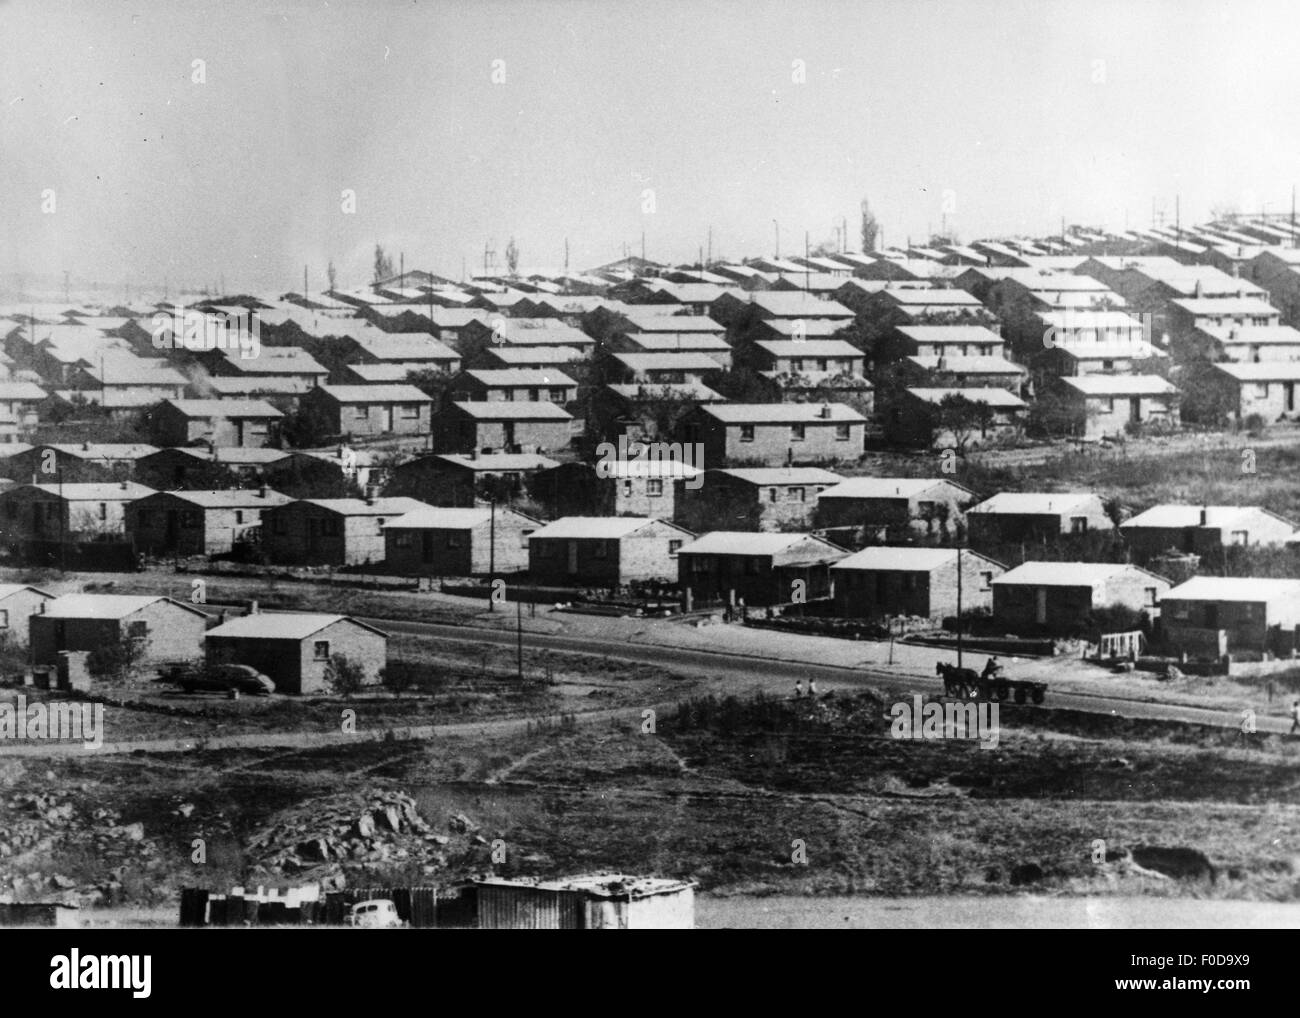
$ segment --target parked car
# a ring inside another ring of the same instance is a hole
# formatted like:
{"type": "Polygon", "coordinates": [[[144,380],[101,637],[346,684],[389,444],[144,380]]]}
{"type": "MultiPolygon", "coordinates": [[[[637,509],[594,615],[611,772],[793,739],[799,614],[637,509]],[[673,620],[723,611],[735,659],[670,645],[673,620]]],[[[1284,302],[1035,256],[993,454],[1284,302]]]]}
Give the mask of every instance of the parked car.
{"type": "Polygon", "coordinates": [[[360,928],[397,928],[403,926],[396,909],[395,903],[388,899],[370,899],[353,904],[345,920],[345,925],[360,928]]]}
{"type": "Polygon", "coordinates": [[[163,674],[163,680],[178,685],[187,693],[202,691],[228,692],[233,690],[254,695],[268,695],[275,692],[275,683],[268,677],[250,666],[237,664],[219,664],[200,669],[190,666],[175,666],[163,674]]]}

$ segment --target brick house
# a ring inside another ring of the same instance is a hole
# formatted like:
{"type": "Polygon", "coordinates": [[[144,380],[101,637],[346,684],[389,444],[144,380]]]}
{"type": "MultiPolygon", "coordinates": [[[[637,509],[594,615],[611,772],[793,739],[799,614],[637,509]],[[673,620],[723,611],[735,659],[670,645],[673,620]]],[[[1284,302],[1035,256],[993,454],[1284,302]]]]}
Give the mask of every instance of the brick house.
{"type": "Polygon", "coordinates": [[[46,391],[32,381],[0,381],[0,445],[18,441],[19,435],[38,424],[38,407],[47,397],[46,391]]]}
{"type": "Polygon", "coordinates": [[[1167,579],[1133,565],[1120,563],[1051,562],[1029,561],[993,579],[993,618],[1012,633],[1039,632],[1065,633],[1077,629],[1093,609],[1119,605],[1153,615],[1163,596],[1173,586],[1167,579]]]}
{"type": "Polygon", "coordinates": [[[84,482],[59,484],[22,484],[0,492],[0,531],[5,542],[13,546],[25,541],[74,541],[125,533],[125,507],[135,500],[154,494],[154,489],[132,482],[84,482]]]}
{"type": "Polygon", "coordinates": [[[828,596],[831,588],[830,565],[849,556],[849,552],[825,540],[807,534],[716,531],[705,534],[678,551],[679,584],[690,590],[692,600],[728,602],[733,596],[749,605],[790,604],[800,594],[796,582],[802,582],[802,597],[806,600],[828,596]]]}
{"type": "Polygon", "coordinates": [[[136,664],[144,668],[161,664],[191,661],[199,657],[209,616],[187,604],[162,596],[70,594],[44,602],[42,611],[29,617],[32,659],[35,664],[55,664],[60,651],[92,651],[127,639],[140,642],[141,652],[136,664]]]}
{"type": "Polygon", "coordinates": [[[266,448],[220,447],[179,447],[159,450],[140,457],[135,463],[135,475],[140,482],[157,489],[217,489],[236,484],[254,487],[267,484],[278,489],[293,490],[295,484],[324,484],[342,476],[340,470],[301,452],[266,448]]]}
{"type": "Polygon", "coordinates": [[[1177,299],[1168,302],[1168,321],[1171,340],[1179,346],[1194,339],[1194,334],[1198,329],[1229,326],[1258,326],[1273,327],[1281,324],[1281,312],[1261,297],[1233,296],[1177,299]]]}
{"type": "Polygon", "coordinates": [[[735,464],[777,466],[788,464],[855,461],[863,454],[866,419],[855,410],[842,404],[797,403],[765,404],[720,403],[698,407],[684,418],[683,431],[686,441],[702,443],[705,468],[718,468],[735,464]]]}
{"type": "Polygon", "coordinates": [[[394,519],[427,505],[405,496],[361,499],[307,499],[294,501],[265,511],[262,528],[262,547],[269,560],[274,563],[343,566],[381,563],[385,557],[384,525],[394,519]]]}
{"type": "Polygon", "coordinates": [[[676,574],[677,550],[693,538],[691,532],[666,521],[647,517],[564,517],[537,530],[529,538],[529,569],[532,579],[541,583],[579,584],[606,587],[620,587],[636,581],[671,580],[676,574]]]}
{"type": "Polygon", "coordinates": [[[880,539],[899,538],[905,535],[938,533],[941,537],[954,530],[966,507],[975,501],[975,494],[960,484],[941,478],[854,477],[846,479],[822,492],[818,501],[815,523],[820,529],[859,528],[863,538],[873,536],[880,539]]]}
{"type": "Polygon", "coordinates": [[[251,614],[232,619],[208,631],[205,642],[206,656],[210,662],[249,665],[273,680],[279,693],[308,694],[329,692],[328,673],[330,661],[343,658],[362,667],[364,674],[363,685],[376,685],[387,662],[387,634],[363,622],[343,615],[303,613],[277,613],[273,615],[251,614]]]}
{"type": "Polygon", "coordinates": [[[811,528],[821,493],[843,481],[839,475],[817,467],[773,467],[769,468],[728,468],[707,470],[700,488],[683,490],[678,521],[692,530],[701,531],[723,523],[736,530],[774,531],[781,530],[806,530],[811,528]]]}
{"type": "Polygon", "coordinates": [[[969,540],[972,546],[986,546],[1006,542],[1026,543],[1058,540],[1062,535],[1081,535],[1096,531],[1111,531],[1114,526],[1100,497],[1088,492],[1037,493],[1033,492],[1001,492],[965,511],[969,540]]]}
{"type": "Polygon", "coordinates": [[[218,446],[263,447],[273,443],[283,414],[263,400],[164,400],[152,414],[149,423],[154,443],[160,446],[182,446],[203,440],[218,446]]]}
{"type": "Polygon", "coordinates": [[[541,522],[505,506],[469,508],[434,507],[419,509],[396,518],[384,524],[385,562],[390,571],[405,575],[450,576],[473,576],[521,572],[528,568],[528,537],[542,526],[541,522]]]}
{"type": "Polygon", "coordinates": [[[1271,326],[1242,326],[1201,327],[1193,333],[1186,359],[1202,359],[1214,362],[1225,360],[1242,363],[1300,360],[1300,330],[1288,325],[1271,326]]]}
{"type": "Polygon", "coordinates": [[[665,425],[671,430],[673,421],[695,405],[726,402],[723,396],[699,383],[675,385],[617,384],[606,385],[593,390],[587,420],[587,436],[595,442],[617,442],[622,435],[630,441],[671,440],[669,435],[661,433],[665,425]]]}
{"type": "Polygon", "coordinates": [[[577,462],[561,464],[535,474],[531,485],[532,497],[556,516],[635,516],[682,521],[678,519],[683,505],[693,493],[688,482],[701,476],[702,471],[689,464],[671,459],[612,461],[598,466],[577,462]]]}
{"type": "Polygon", "coordinates": [[[985,387],[952,388],[910,387],[896,394],[885,409],[883,425],[886,437],[893,443],[909,446],[928,446],[936,448],[971,447],[1016,435],[1021,428],[1029,405],[1006,389],[985,387]],[[978,420],[972,417],[966,427],[959,432],[943,423],[945,399],[960,400],[987,407],[988,418],[978,420]]]}
{"type": "Polygon", "coordinates": [[[1180,394],[1178,389],[1159,375],[1129,375],[1090,374],[1059,379],[1057,387],[1066,409],[1073,417],[1076,434],[1091,439],[1124,434],[1128,428],[1155,423],[1173,426],[1178,422],[1177,405],[1180,394]]]}
{"type": "Polygon", "coordinates": [[[33,446],[8,458],[4,468],[5,475],[15,480],[33,479],[37,481],[90,482],[103,482],[117,480],[131,476],[137,460],[158,452],[157,447],[138,443],[105,443],[47,444],[33,446]]]}
{"type": "Polygon", "coordinates": [[[435,450],[442,453],[502,452],[521,453],[563,450],[570,445],[573,417],[561,407],[551,402],[522,403],[503,401],[451,402],[441,409],[433,421],[435,450]]]}
{"type": "Polygon", "coordinates": [[[577,397],[577,382],[561,371],[542,369],[472,369],[464,372],[453,381],[452,388],[455,400],[461,402],[496,401],[536,402],[543,401],[564,405],[577,397]]]}
{"type": "Polygon", "coordinates": [[[1221,561],[1224,548],[1231,546],[1279,546],[1287,543],[1296,532],[1296,524],[1259,506],[1224,506],[1164,504],[1153,507],[1121,523],[1120,532],[1135,555],[1145,559],[1171,551],[1196,554],[1215,562],[1221,561]]]}
{"type": "Polygon", "coordinates": [[[1170,652],[1217,659],[1227,653],[1267,651],[1286,656],[1296,644],[1296,630],[1300,625],[1300,580],[1250,577],[1196,576],[1164,593],[1161,599],[1161,614],[1158,631],[1162,642],[1170,652]]]}
{"type": "Polygon", "coordinates": [[[330,434],[352,437],[369,437],[392,434],[405,435],[424,435],[429,433],[433,400],[419,389],[409,384],[376,384],[372,385],[320,385],[305,393],[301,400],[302,407],[322,413],[330,434]]]}
{"type": "Polygon", "coordinates": [[[983,325],[969,325],[940,324],[928,325],[898,326],[882,339],[876,359],[879,364],[911,357],[931,358],[1007,357],[1002,335],[983,325]]]}
{"type": "Polygon", "coordinates": [[[717,334],[697,332],[624,331],[615,333],[606,343],[605,349],[617,353],[645,354],[650,353],[684,353],[709,356],[714,362],[714,370],[731,368],[732,364],[732,348],[722,337],[723,329],[717,325],[717,334]]]}
{"type": "Polygon", "coordinates": [[[238,546],[260,542],[262,517],[266,510],[291,502],[289,496],[262,487],[254,489],[237,489],[157,492],[129,504],[125,511],[125,530],[139,551],[154,555],[211,555],[228,554],[238,546]]]}
{"type": "Polygon", "coordinates": [[[439,454],[422,456],[397,466],[385,490],[386,495],[403,495],[415,498],[429,505],[448,507],[474,507],[494,493],[500,504],[527,498],[530,481],[540,472],[559,466],[557,461],[537,454],[511,453],[479,454],[475,452],[469,455],[439,454]]]}
{"type": "Polygon", "coordinates": [[[1215,379],[1233,408],[1234,415],[1239,421],[1256,414],[1269,423],[1294,415],[1297,407],[1297,390],[1300,386],[1300,361],[1262,361],[1254,363],[1218,363],[1213,365],[1215,379]]]}
{"type": "Polygon", "coordinates": [[[961,570],[961,610],[992,607],[992,581],[1007,571],[1005,566],[976,552],[945,548],[873,546],[835,563],[831,568],[836,616],[841,618],[872,619],[900,616],[915,616],[939,620],[958,614],[958,562],[961,570]]]}
{"type": "Polygon", "coordinates": [[[54,599],[55,595],[35,587],[23,584],[8,583],[0,585],[0,642],[14,642],[25,646],[29,638],[29,617],[40,612],[42,604],[54,599]]]}

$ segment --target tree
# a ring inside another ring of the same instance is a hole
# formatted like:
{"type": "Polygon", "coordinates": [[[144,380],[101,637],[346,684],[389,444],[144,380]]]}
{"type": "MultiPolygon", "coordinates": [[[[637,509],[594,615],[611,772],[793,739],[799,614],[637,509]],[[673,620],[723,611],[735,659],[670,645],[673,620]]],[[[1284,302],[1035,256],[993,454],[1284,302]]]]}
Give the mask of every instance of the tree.
{"type": "Polygon", "coordinates": [[[332,692],[346,699],[361,689],[365,682],[365,671],[362,666],[343,655],[339,654],[330,656],[325,669],[325,682],[332,692]]]}
{"type": "Polygon", "coordinates": [[[334,430],[327,416],[319,407],[300,405],[298,409],[285,415],[281,422],[280,434],[283,440],[292,448],[311,448],[325,445],[335,438],[334,430]]]}
{"type": "Polygon", "coordinates": [[[951,434],[958,450],[963,453],[976,434],[984,435],[996,417],[992,407],[986,402],[972,400],[959,393],[951,393],[940,400],[935,418],[936,426],[939,431],[951,434]]]}
{"type": "Polygon", "coordinates": [[[336,289],[337,274],[335,266],[331,258],[327,266],[327,277],[330,292],[336,289]]]}
{"type": "Polygon", "coordinates": [[[384,250],[381,244],[376,243],[374,255],[374,282],[378,283],[392,277],[393,269],[391,257],[384,250]]]}
{"type": "Polygon", "coordinates": [[[1236,414],[1238,408],[1237,401],[1231,382],[1208,361],[1195,361],[1183,368],[1179,376],[1178,385],[1182,392],[1181,413],[1183,421],[1205,427],[1217,428],[1222,427],[1236,414]]]}
{"type": "Polygon", "coordinates": [[[513,235],[507,245],[505,254],[508,271],[511,277],[517,276],[517,272],[519,260],[519,250],[513,235]]]}
{"type": "Polygon", "coordinates": [[[405,662],[393,662],[381,670],[380,676],[382,684],[398,698],[414,684],[415,676],[413,668],[405,662]]]}
{"type": "Polygon", "coordinates": [[[876,250],[876,244],[879,233],[879,224],[874,214],[870,209],[867,198],[863,198],[861,204],[861,239],[862,253],[868,254],[876,250]]]}
{"type": "Polygon", "coordinates": [[[405,380],[433,400],[432,412],[436,414],[453,400],[453,391],[452,382],[457,377],[455,373],[429,368],[409,370],[405,380]]]}
{"type": "Polygon", "coordinates": [[[129,677],[145,653],[147,643],[144,639],[120,636],[116,639],[100,645],[91,651],[87,659],[87,668],[91,675],[98,679],[122,680],[129,677]]]}

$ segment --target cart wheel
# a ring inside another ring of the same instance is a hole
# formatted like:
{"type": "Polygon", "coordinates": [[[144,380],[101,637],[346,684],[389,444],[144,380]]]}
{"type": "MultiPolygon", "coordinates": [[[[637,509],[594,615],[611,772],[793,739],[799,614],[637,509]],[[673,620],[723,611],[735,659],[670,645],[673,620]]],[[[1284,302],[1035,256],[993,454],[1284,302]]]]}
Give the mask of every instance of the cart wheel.
{"type": "Polygon", "coordinates": [[[996,688],[996,696],[999,701],[1004,700],[1008,697],[1010,690],[1009,685],[1005,682],[998,682],[996,688]]]}
{"type": "Polygon", "coordinates": [[[1027,691],[1022,687],[1017,687],[1014,692],[1014,699],[1017,704],[1022,704],[1026,703],[1027,697],[1027,691]]]}
{"type": "Polygon", "coordinates": [[[1034,704],[1041,704],[1044,702],[1045,694],[1045,690],[1038,688],[1034,688],[1032,695],[1032,700],[1034,704]]]}

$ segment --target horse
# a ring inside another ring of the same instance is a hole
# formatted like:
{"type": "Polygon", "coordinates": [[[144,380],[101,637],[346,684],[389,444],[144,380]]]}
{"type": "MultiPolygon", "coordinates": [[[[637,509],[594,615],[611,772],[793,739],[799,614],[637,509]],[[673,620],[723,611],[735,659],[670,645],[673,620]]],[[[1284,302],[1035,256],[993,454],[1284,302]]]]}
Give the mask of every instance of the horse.
{"type": "Polygon", "coordinates": [[[937,662],[936,667],[936,674],[943,676],[945,695],[962,699],[969,699],[973,690],[977,689],[979,684],[979,674],[972,669],[963,667],[959,667],[947,662],[937,662]]]}

